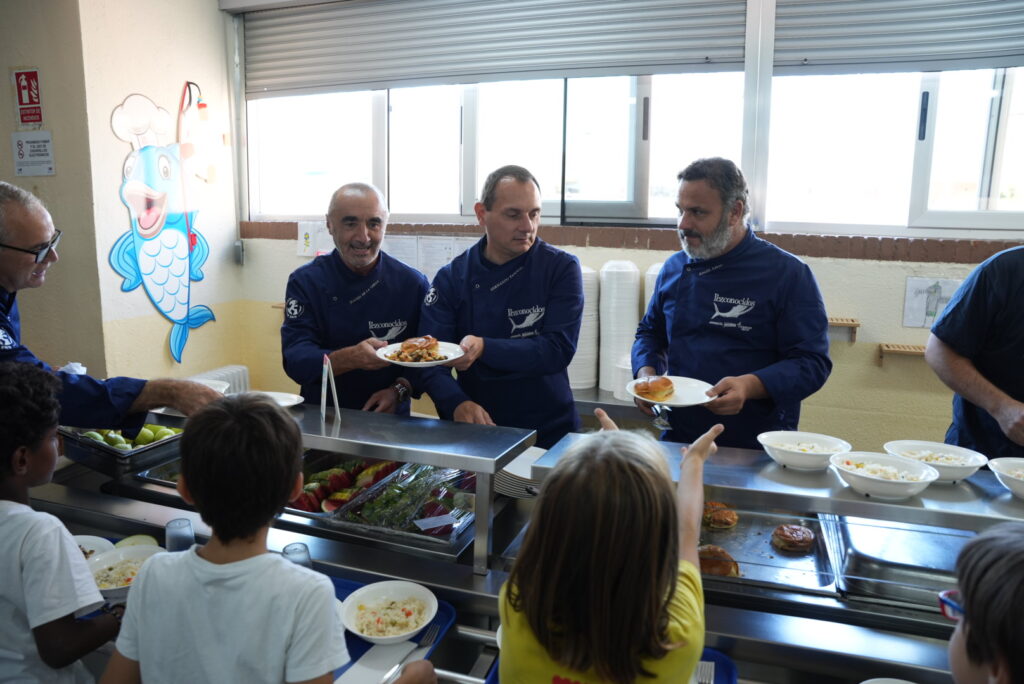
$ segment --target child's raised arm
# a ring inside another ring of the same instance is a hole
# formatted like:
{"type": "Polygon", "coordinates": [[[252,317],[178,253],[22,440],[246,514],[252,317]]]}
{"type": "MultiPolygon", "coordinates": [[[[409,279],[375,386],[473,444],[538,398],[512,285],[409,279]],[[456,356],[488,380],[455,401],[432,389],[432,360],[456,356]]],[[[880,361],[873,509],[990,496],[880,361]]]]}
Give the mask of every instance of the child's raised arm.
{"type": "Polygon", "coordinates": [[[687,560],[699,567],[698,548],[704,501],[703,490],[704,461],[718,449],[714,441],[724,430],[722,424],[716,424],[687,448],[683,448],[676,494],[677,512],[679,523],[679,552],[681,560],[687,560]]]}

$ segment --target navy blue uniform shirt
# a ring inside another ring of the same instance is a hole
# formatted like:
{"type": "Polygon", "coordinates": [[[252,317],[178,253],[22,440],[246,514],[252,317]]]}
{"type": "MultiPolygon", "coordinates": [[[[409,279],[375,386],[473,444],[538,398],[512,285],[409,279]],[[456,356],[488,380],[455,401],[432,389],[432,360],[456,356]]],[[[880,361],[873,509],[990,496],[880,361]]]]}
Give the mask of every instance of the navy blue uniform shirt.
{"type": "Polygon", "coordinates": [[[457,383],[446,366],[423,370],[423,389],[431,396],[442,418],[451,420],[456,406],[469,399],[482,406],[497,425],[537,430],[537,446],[548,448],[568,432],[577,430],[580,424],[568,380],[567,367],[576,350],[583,306],[582,277],[577,258],[538,239],[528,252],[498,267],[483,257],[486,236],[439,271],[421,309],[420,333],[458,344],[466,334],[484,338],[484,354],[465,372],[458,373],[457,383]]]}
{"type": "MultiPolygon", "coordinates": [[[[139,412],[133,420],[126,421],[129,409],[145,386],[146,380],[124,377],[117,377],[106,380],[98,380],[89,376],[55,371],[63,386],[59,398],[61,409],[59,422],[63,425],[88,428],[139,428],[146,413],[139,412]]],[[[18,362],[29,363],[52,372],[51,367],[36,357],[28,348],[21,344],[21,327],[16,294],[0,290],[0,362],[18,362]]]]}
{"type": "Polygon", "coordinates": [[[755,437],[765,431],[798,429],[800,401],[822,387],[833,366],[828,354],[827,317],[819,289],[809,268],[801,260],[749,232],[734,249],[717,258],[692,260],[682,251],[669,258],[661,271],[647,311],[638,328],[632,352],[633,375],[643,366],[651,366],[659,373],[700,379],[713,385],[726,376],[755,374],[765,386],[770,398],[748,400],[738,415],[717,416],[701,406],[671,409],[668,417],[673,429],[662,436],[665,440],[691,443],[717,422],[726,428],[717,442],[724,446],[761,449],[755,437]]]}
{"type": "MultiPolygon", "coordinates": [[[[978,266],[961,285],[933,326],[932,333],[960,355],[970,360],[985,378],[1017,401],[1024,401],[1024,247],[1016,247],[994,255],[978,266]]],[[[952,422],[946,434],[946,442],[975,450],[991,458],[1004,457],[1024,457],[1024,446],[1013,443],[1005,436],[996,420],[984,410],[954,393],[952,422]]]]}
{"type": "MultiPolygon", "coordinates": [[[[382,252],[376,265],[367,275],[361,276],[347,267],[334,249],[297,269],[289,277],[286,293],[285,315],[281,330],[283,362],[287,375],[301,386],[301,393],[307,403],[320,403],[324,355],[374,336],[390,344],[415,336],[418,325],[420,305],[429,285],[423,274],[382,252]]],[[[336,376],[339,403],[342,408],[361,410],[372,394],[393,385],[399,377],[405,377],[415,386],[414,375],[401,366],[389,365],[379,370],[353,370],[336,376]]],[[[408,416],[410,404],[407,400],[397,407],[396,413],[408,416]]]]}

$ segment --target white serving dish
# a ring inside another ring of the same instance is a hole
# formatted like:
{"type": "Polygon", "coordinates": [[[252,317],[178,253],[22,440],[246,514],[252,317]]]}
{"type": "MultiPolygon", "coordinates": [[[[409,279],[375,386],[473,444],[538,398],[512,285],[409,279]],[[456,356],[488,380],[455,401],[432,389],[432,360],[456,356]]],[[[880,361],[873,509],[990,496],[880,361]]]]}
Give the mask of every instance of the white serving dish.
{"type": "MultiPolygon", "coordinates": [[[[155,554],[164,551],[163,547],[155,546],[134,545],[114,548],[114,549],[94,556],[87,561],[90,570],[94,576],[103,568],[125,560],[143,561],[155,554]]],[[[125,603],[131,583],[127,583],[118,587],[109,589],[100,589],[101,594],[110,603],[125,603]]]]}
{"type": "Polygon", "coordinates": [[[674,390],[673,394],[665,400],[655,402],[641,396],[633,391],[636,385],[642,378],[636,379],[628,382],[625,389],[628,395],[645,402],[670,407],[686,407],[705,404],[711,402],[715,397],[707,396],[706,392],[714,386],[699,379],[677,376],[664,376],[672,382],[674,390]]]}
{"type": "Polygon", "coordinates": [[[428,588],[416,583],[398,580],[390,580],[366,585],[348,595],[342,605],[342,619],[345,627],[354,634],[367,641],[377,644],[393,644],[408,640],[431,622],[436,615],[438,607],[437,598],[428,588]],[[426,603],[426,612],[424,622],[415,628],[401,634],[388,636],[374,636],[363,634],[356,629],[357,617],[360,605],[368,606],[388,600],[402,600],[408,598],[418,598],[426,603]]]}
{"type": "Polygon", "coordinates": [[[858,493],[881,500],[899,501],[917,495],[938,478],[938,471],[930,466],[915,460],[883,453],[867,452],[848,452],[835,454],[830,457],[830,465],[843,481],[858,493]],[[863,472],[848,470],[841,466],[846,460],[856,462],[889,466],[919,478],[915,480],[889,480],[863,472]]]}
{"type": "Polygon", "coordinates": [[[801,470],[823,470],[829,468],[829,459],[833,454],[848,452],[853,448],[848,442],[838,438],[822,434],[797,431],[773,431],[759,434],[757,438],[767,454],[775,461],[785,467],[801,470]],[[795,445],[805,443],[814,445],[814,451],[799,451],[781,445],[795,445]]]}
{"type": "Polygon", "coordinates": [[[937,442],[910,440],[898,440],[887,442],[884,446],[885,451],[890,454],[910,459],[930,465],[938,471],[939,475],[937,482],[948,483],[954,483],[971,476],[988,461],[987,457],[975,451],[961,447],[937,442]],[[931,452],[938,455],[945,455],[966,461],[963,465],[959,465],[927,460],[928,455],[922,452],[931,452]]]}
{"type": "Polygon", "coordinates": [[[1024,458],[1005,457],[990,459],[988,462],[988,466],[996,476],[999,482],[1010,491],[1015,496],[1024,500],[1024,479],[1017,478],[1010,474],[1013,470],[1024,470],[1024,458]]]}
{"type": "Polygon", "coordinates": [[[87,560],[114,549],[114,544],[110,541],[102,537],[91,535],[75,535],[74,539],[77,545],[89,553],[87,560]]]}

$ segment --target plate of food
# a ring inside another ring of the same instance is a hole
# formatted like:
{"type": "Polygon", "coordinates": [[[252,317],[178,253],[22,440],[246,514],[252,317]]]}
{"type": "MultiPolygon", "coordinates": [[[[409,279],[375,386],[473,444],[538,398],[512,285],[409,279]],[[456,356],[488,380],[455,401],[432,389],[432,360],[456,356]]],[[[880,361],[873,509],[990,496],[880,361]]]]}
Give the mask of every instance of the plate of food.
{"type": "Polygon", "coordinates": [[[441,342],[428,335],[408,339],[402,342],[388,345],[377,350],[376,354],[381,359],[397,365],[408,367],[427,367],[445,364],[462,356],[465,352],[457,343],[441,342]]]}
{"type": "Polygon", "coordinates": [[[438,610],[438,604],[435,594],[425,587],[412,582],[392,580],[369,584],[349,594],[342,604],[342,619],[345,627],[357,636],[376,644],[394,644],[407,640],[432,621],[438,610]]]}
{"type": "Polygon", "coordinates": [[[650,403],[673,407],[684,407],[704,404],[710,402],[714,397],[707,396],[706,392],[712,388],[710,384],[697,379],[678,376],[651,376],[630,381],[626,387],[627,393],[634,397],[650,403]]]}
{"type": "Polygon", "coordinates": [[[110,541],[102,537],[91,535],[75,535],[74,539],[86,559],[90,559],[93,555],[107,552],[114,549],[114,544],[110,541]]]}

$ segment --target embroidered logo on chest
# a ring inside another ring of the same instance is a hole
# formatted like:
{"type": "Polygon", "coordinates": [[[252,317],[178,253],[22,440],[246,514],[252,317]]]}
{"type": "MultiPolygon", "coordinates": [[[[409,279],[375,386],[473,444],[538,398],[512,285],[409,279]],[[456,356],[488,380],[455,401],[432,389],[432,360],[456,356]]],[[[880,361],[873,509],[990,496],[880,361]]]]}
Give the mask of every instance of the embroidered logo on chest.
{"type": "Polygon", "coordinates": [[[388,342],[394,339],[406,329],[408,321],[397,319],[389,322],[380,322],[368,321],[368,326],[371,336],[377,339],[388,342]]]}
{"type": "Polygon", "coordinates": [[[545,315],[546,307],[537,305],[532,307],[521,309],[507,309],[507,315],[511,324],[510,337],[523,337],[535,335],[537,331],[531,330],[527,330],[538,323],[545,315]],[[517,334],[516,330],[524,331],[517,334]]]}
{"type": "Polygon", "coordinates": [[[17,346],[14,340],[11,336],[6,330],[0,329],[0,349],[8,350],[13,349],[17,346]]]}
{"type": "Polygon", "coordinates": [[[749,298],[737,298],[727,297],[714,293],[713,300],[714,313],[709,320],[709,324],[727,328],[737,328],[745,332],[751,329],[750,326],[743,325],[739,318],[753,310],[758,302],[749,298]]]}

